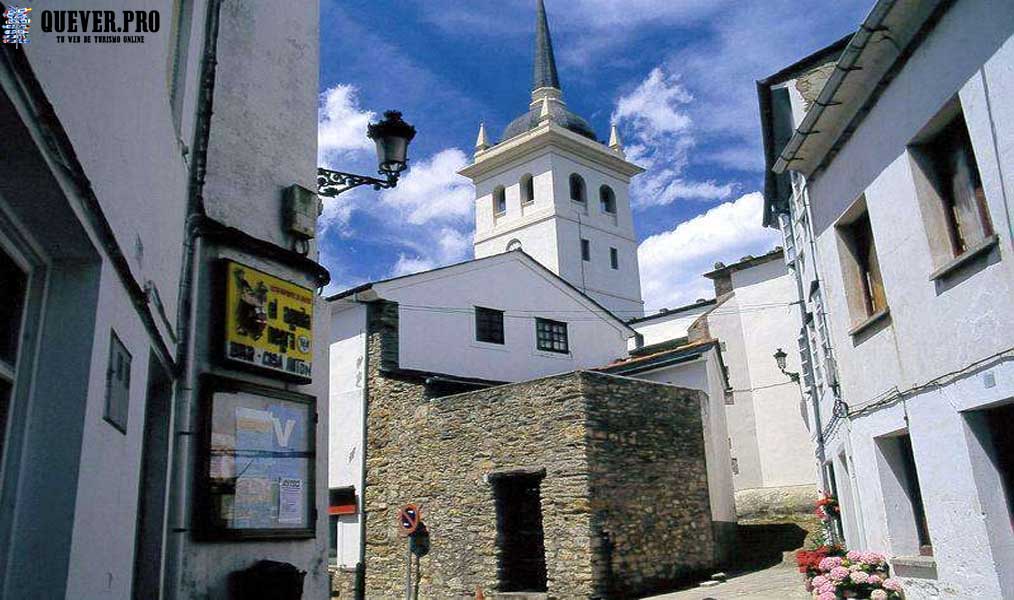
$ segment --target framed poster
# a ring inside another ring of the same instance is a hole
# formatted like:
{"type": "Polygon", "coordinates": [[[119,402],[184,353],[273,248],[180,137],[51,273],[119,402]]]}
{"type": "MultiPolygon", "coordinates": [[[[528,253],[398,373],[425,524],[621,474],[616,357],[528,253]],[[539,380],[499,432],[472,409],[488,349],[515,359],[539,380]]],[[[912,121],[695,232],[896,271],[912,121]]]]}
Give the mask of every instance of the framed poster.
{"type": "Polygon", "coordinates": [[[316,515],[314,507],[316,410],[314,397],[293,392],[210,375],[202,378],[202,404],[203,436],[198,473],[199,504],[195,512],[198,528],[205,538],[220,539],[304,538],[314,536],[316,515]]]}
{"type": "Polygon", "coordinates": [[[231,260],[224,260],[224,360],[233,366],[253,367],[283,375],[287,379],[310,383],[312,374],[312,328],[314,291],[231,260]]]}

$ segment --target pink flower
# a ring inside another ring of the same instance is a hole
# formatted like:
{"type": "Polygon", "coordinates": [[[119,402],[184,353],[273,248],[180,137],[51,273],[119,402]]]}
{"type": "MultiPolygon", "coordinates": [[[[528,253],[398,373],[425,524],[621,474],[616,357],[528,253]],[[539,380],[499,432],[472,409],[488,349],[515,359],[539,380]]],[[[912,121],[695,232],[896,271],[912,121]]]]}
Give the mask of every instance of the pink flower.
{"type": "Polygon", "coordinates": [[[832,592],[826,592],[820,594],[817,598],[817,600],[837,600],[836,595],[832,592]]]}
{"type": "Polygon", "coordinates": [[[848,569],[840,566],[831,569],[830,574],[830,578],[835,581],[841,581],[848,577],[850,573],[848,569]]]}
{"type": "Polygon", "coordinates": [[[888,594],[883,590],[873,590],[870,596],[870,600],[888,600],[888,594]]]}
{"type": "Polygon", "coordinates": [[[847,552],[846,557],[850,562],[858,562],[862,561],[864,554],[858,551],[852,551],[847,552]]]}
{"type": "Polygon", "coordinates": [[[862,584],[867,582],[869,578],[868,574],[862,571],[857,571],[850,573],[849,578],[853,582],[858,584],[862,584]]]}
{"type": "Polygon", "coordinates": [[[861,558],[861,562],[874,566],[884,564],[885,560],[884,555],[874,552],[863,552],[861,558]]]}
{"type": "Polygon", "coordinates": [[[878,575],[874,574],[869,576],[867,583],[871,585],[880,585],[883,583],[883,579],[878,575]]]}
{"type": "Polygon", "coordinates": [[[822,575],[818,575],[812,579],[810,583],[813,587],[818,589],[828,582],[828,579],[822,575]]]}
{"type": "Polygon", "coordinates": [[[902,587],[901,582],[894,578],[889,578],[884,580],[882,584],[883,588],[887,590],[898,592],[902,592],[902,587]]]}
{"type": "Polygon", "coordinates": [[[841,557],[826,557],[819,562],[818,568],[822,571],[829,572],[834,568],[842,566],[842,561],[841,557]]]}

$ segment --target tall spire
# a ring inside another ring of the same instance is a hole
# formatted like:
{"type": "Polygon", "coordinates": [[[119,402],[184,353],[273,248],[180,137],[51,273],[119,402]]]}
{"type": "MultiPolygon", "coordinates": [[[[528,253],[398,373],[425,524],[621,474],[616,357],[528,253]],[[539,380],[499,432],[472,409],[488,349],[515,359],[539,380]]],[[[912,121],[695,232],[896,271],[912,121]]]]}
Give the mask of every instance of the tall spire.
{"type": "Polygon", "coordinates": [[[550,34],[543,0],[537,0],[537,13],[535,47],[533,75],[533,90],[546,87],[560,89],[560,87],[550,34]]]}

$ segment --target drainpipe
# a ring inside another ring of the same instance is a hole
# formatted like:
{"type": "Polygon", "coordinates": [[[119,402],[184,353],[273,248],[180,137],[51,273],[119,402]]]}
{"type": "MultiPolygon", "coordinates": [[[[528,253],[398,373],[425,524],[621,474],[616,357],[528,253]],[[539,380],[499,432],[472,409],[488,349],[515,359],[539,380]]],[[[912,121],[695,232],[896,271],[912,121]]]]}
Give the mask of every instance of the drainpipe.
{"type": "Polygon", "coordinates": [[[196,284],[201,274],[197,263],[203,252],[199,223],[205,213],[203,194],[207,163],[207,155],[217,62],[217,46],[221,0],[209,0],[205,20],[205,33],[197,102],[197,110],[191,160],[181,271],[178,293],[177,327],[180,337],[177,347],[177,371],[174,375],[177,380],[173,421],[174,442],[171,459],[171,480],[168,510],[165,563],[163,585],[166,599],[180,596],[185,535],[190,534],[188,500],[192,479],[189,475],[189,469],[192,465],[195,428],[193,413],[196,373],[196,321],[194,312],[199,289],[196,284]]]}

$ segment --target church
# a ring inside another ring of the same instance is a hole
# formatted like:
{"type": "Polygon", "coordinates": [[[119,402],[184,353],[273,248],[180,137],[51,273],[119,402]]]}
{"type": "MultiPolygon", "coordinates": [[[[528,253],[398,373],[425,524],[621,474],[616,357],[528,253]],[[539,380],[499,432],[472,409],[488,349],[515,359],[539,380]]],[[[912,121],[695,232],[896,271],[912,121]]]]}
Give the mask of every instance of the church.
{"type": "MultiPolygon", "coordinates": [[[[722,363],[723,343],[710,335],[707,318],[716,306],[736,304],[730,274],[780,259],[781,253],[719,271],[715,300],[644,317],[629,184],[643,169],[627,160],[615,126],[604,143],[585,119],[568,109],[558,73],[544,3],[537,2],[531,102],[495,141],[480,123],[473,161],[459,172],[475,184],[474,259],[453,265],[364,284],[330,297],[330,528],[335,591],[341,597],[396,597],[405,581],[405,540],[397,535],[398,508],[409,502],[420,505],[433,548],[416,566],[421,596],[472,599],[479,588],[490,598],[622,598],[669,590],[722,564],[736,541],[735,446],[726,418],[737,373],[722,363]]],[[[743,436],[757,447],[755,427],[743,436]]],[[[726,308],[721,319],[744,312],[726,308]]]]}

